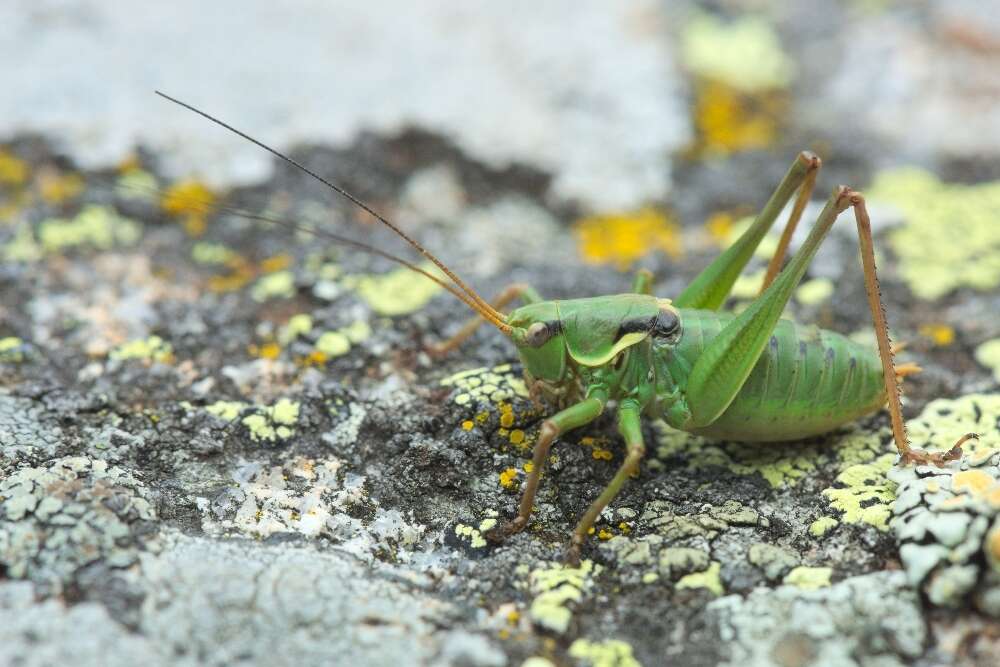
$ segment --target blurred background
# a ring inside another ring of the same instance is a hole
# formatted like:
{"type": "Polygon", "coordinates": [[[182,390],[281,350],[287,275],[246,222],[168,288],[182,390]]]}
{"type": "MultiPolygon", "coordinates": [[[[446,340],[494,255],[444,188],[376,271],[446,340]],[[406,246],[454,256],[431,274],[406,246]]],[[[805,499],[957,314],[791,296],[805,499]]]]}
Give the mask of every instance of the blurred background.
{"type": "MultiPolygon", "coordinates": [[[[550,298],[627,292],[636,268],[654,270],[656,295],[675,296],[751,219],[803,148],[825,161],[799,240],[836,184],[860,188],[868,199],[890,328],[924,372],[906,383],[906,412],[916,444],[939,450],[973,428],[983,433],[982,450],[1000,447],[995,421],[1000,360],[1000,5],[979,0],[929,0],[426,2],[316,0],[125,3],[109,0],[3,0],[0,11],[0,618],[0,655],[34,656],[39,644],[74,664],[167,664],[180,655],[220,665],[239,657],[262,664],[406,664],[551,665],[586,659],[596,664],[717,664],[729,655],[734,664],[811,664],[809,656],[843,656],[822,664],[945,664],[961,652],[1000,656],[995,631],[970,606],[1000,616],[1000,537],[984,556],[984,531],[995,516],[939,515],[943,546],[889,527],[897,483],[885,477],[895,458],[883,415],[873,416],[824,441],[752,448],[645,429],[650,450],[642,472],[604,516],[584,556],[602,565],[567,577],[556,565],[574,520],[607,482],[621,456],[612,415],[567,438],[543,485],[536,525],[502,549],[487,548],[479,529],[512,514],[542,414],[527,400],[508,341],[485,327],[450,357],[431,358],[426,346],[454,332],[465,313],[435,286],[389,263],[223,209],[227,206],[331,229],[412,259],[414,253],[368,217],[252,145],[152,93],[160,88],[283,150],[369,201],[490,296],[512,281],[529,282],[550,298]],[[547,592],[565,583],[577,604],[544,604],[547,592]],[[55,501],[37,479],[72,481],[55,501]],[[942,609],[925,605],[912,583],[923,580],[942,609]],[[899,559],[905,540],[933,562],[899,559]],[[960,538],[962,557],[943,558],[960,538]]],[[[788,307],[792,316],[872,343],[853,220],[836,225],[788,307]]],[[[757,295],[782,219],[733,290],[736,309],[757,295]]],[[[1000,469],[983,467],[976,489],[994,488],[1000,469]]]]}

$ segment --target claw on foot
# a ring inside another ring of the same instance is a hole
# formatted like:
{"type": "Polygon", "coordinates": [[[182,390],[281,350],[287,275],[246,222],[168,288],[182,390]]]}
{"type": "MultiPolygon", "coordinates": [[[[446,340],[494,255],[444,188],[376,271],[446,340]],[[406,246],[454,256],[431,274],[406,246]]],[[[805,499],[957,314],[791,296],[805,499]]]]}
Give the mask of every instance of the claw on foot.
{"type": "Polygon", "coordinates": [[[900,464],[905,466],[911,463],[918,465],[923,465],[932,464],[938,467],[943,467],[949,462],[961,459],[963,454],[962,445],[967,441],[971,439],[979,440],[979,435],[975,433],[968,433],[958,440],[951,449],[945,452],[930,452],[919,449],[912,449],[903,454],[900,460],[900,464]]]}
{"type": "Polygon", "coordinates": [[[563,560],[563,564],[567,567],[575,568],[580,566],[580,546],[575,543],[571,543],[567,548],[563,560]]]}
{"type": "Polygon", "coordinates": [[[500,543],[504,541],[512,535],[523,530],[527,522],[519,517],[511,521],[488,531],[485,534],[485,538],[492,543],[500,543]]]}

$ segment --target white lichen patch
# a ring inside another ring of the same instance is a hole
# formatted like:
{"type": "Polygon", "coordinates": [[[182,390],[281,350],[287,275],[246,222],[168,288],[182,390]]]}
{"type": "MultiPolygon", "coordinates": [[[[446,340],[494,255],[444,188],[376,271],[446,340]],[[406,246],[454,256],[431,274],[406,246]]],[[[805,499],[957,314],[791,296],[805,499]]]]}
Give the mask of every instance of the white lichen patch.
{"type": "Polygon", "coordinates": [[[534,598],[530,606],[530,616],[534,623],[551,631],[561,634],[566,632],[571,621],[574,607],[581,602],[593,587],[593,578],[600,574],[602,567],[589,560],[584,560],[577,569],[556,564],[536,569],[531,572],[529,579],[534,598]]]}
{"type": "Polygon", "coordinates": [[[70,582],[77,570],[98,561],[109,567],[122,568],[134,563],[143,540],[140,536],[142,527],[153,525],[155,513],[145,486],[125,469],[85,457],[64,457],[50,461],[42,466],[17,470],[0,483],[0,562],[11,577],[30,579],[59,585],[70,582]]]}
{"type": "Polygon", "coordinates": [[[315,459],[299,456],[281,465],[269,466],[258,463],[244,463],[232,473],[233,485],[212,499],[202,498],[198,504],[203,513],[202,526],[207,533],[221,535],[234,533],[259,538],[285,533],[299,534],[311,538],[323,537],[341,542],[341,547],[369,557],[376,549],[394,548],[404,552],[417,543],[423,535],[424,526],[410,522],[398,511],[378,508],[370,521],[363,522],[348,515],[345,511],[367,501],[363,477],[343,472],[341,460],[335,458],[315,459]]]}

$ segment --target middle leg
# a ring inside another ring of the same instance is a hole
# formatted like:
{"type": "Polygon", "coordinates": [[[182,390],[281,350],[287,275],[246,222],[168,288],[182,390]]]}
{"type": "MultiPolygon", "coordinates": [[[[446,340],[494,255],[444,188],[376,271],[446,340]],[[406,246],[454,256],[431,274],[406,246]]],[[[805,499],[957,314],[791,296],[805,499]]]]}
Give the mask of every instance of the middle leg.
{"type": "Polygon", "coordinates": [[[565,558],[567,563],[574,566],[578,564],[581,549],[591,529],[605,507],[617,496],[628,479],[637,472],[640,463],[645,453],[645,447],[641,429],[641,406],[634,400],[624,399],[618,408],[619,431],[625,441],[627,454],[625,458],[612,480],[579,521],[573,533],[565,558]]]}

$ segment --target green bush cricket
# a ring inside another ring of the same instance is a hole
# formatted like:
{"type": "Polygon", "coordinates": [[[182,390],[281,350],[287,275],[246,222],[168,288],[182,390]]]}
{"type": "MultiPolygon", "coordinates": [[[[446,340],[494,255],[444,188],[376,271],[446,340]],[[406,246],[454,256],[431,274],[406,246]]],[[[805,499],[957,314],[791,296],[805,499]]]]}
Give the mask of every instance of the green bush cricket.
{"type": "MultiPolygon", "coordinates": [[[[447,277],[447,281],[378,249],[325,232],[319,235],[395,261],[437,282],[478,314],[436,350],[442,354],[457,348],[483,321],[491,324],[514,342],[533,398],[546,399],[562,409],[543,421],[516,518],[486,535],[496,542],[526,528],[550,447],[560,435],[593,422],[611,402],[617,404],[618,429],[626,445],[626,457],[609,484],[584,514],[573,531],[566,559],[576,563],[591,526],[638,468],[645,452],[640,417],[662,418],[670,427],[709,437],[742,441],[796,440],[824,433],[887,406],[901,463],[944,465],[961,457],[963,442],[977,435],[968,433],[946,452],[928,452],[909,446],[902,415],[899,382],[913,367],[895,367],[875,266],[870,221],[862,195],[842,185],[835,189],[798,252],[783,266],[789,242],[813,190],[821,162],[813,153],[800,152],[761,212],[740,238],[702,271],[674,301],[651,295],[652,274],[639,272],[630,293],[559,301],[544,300],[531,286],[511,285],[491,304],[412,238],[356,197],[287,156],[197,108],[158,92],[161,96],[200,115],[251,142],[320,181],[391,229],[437,266],[447,277]],[[850,207],[855,213],[866,290],[878,344],[877,352],[833,332],[799,325],[779,317],[836,218],[850,207]],[[737,316],[719,312],[740,273],[793,195],[795,202],[757,298],[737,316]],[[518,298],[524,304],[505,314],[501,310],[518,298]]],[[[250,215],[257,219],[294,226],[291,222],[250,215]]]]}

